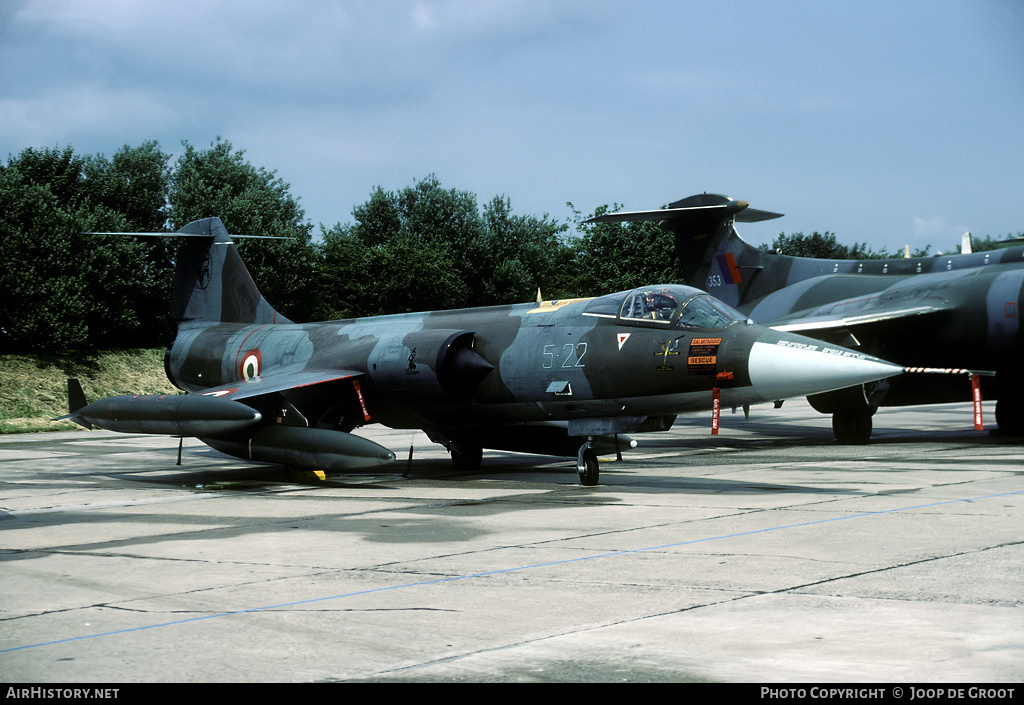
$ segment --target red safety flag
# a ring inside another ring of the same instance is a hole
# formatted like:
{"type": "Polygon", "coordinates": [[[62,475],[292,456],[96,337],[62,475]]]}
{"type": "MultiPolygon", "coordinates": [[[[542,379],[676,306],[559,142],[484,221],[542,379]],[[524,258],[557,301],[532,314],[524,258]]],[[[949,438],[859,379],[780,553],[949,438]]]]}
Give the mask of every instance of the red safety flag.
{"type": "Polygon", "coordinates": [[[718,435],[719,430],[720,408],[720,388],[713,388],[712,424],[712,429],[711,431],[712,435],[718,435]]]}
{"type": "Polygon", "coordinates": [[[365,421],[371,421],[371,416],[369,412],[358,380],[353,380],[353,387],[356,394],[365,421]]]}

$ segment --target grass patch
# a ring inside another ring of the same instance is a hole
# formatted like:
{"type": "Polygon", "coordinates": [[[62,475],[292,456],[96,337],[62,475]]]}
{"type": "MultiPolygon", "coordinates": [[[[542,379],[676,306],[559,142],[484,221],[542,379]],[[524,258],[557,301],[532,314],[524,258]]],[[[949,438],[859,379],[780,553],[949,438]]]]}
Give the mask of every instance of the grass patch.
{"type": "Polygon", "coordinates": [[[74,376],[80,379],[87,401],[91,402],[104,397],[130,393],[151,394],[180,392],[166,378],[163,363],[164,349],[52,353],[33,355],[0,355],[0,433],[9,433],[81,429],[70,421],[52,422],[53,418],[68,413],[67,379],[74,376]]]}

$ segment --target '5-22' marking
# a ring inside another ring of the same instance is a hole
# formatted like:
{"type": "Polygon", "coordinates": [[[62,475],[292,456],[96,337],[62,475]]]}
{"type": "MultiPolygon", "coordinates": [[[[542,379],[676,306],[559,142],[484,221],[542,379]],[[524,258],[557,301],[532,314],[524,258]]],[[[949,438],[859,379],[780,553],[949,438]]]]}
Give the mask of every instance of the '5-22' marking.
{"type": "Polygon", "coordinates": [[[559,359],[561,361],[560,368],[580,368],[585,367],[583,359],[587,351],[588,344],[584,341],[576,344],[567,343],[562,346],[560,351],[556,353],[555,350],[558,346],[554,344],[548,344],[544,346],[542,357],[543,360],[542,365],[544,369],[549,369],[554,368],[559,359]]]}

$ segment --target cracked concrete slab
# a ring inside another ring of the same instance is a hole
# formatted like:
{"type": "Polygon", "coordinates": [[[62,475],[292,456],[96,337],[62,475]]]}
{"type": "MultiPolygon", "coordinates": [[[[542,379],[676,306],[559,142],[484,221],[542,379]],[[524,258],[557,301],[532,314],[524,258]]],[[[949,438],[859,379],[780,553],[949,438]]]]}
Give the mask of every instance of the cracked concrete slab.
{"type": "Polygon", "coordinates": [[[602,460],[601,485],[581,487],[572,460],[489,452],[479,473],[456,474],[443,451],[421,435],[370,427],[360,433],[395,450],[400,459],[389,473],[331,478],[324,482],[287,474],[280,467],[244,464],[186,439],[182,466],[177,466],[177,439],[79,432],[0,437],[0,677],[7,682],[559,682],[1015,682],[1024,677],[1024,535],[1024,455],[1019,441],[972,430],[969,404],[880,411],[871,445],[845,448],[833,442],[828,420],[804,404],[788,402],[780,411],[755,407],[749,421],[726,413],[718,438],[698,419],[682,419],[671,432],[643,435],[637,453],[602,460]]]}

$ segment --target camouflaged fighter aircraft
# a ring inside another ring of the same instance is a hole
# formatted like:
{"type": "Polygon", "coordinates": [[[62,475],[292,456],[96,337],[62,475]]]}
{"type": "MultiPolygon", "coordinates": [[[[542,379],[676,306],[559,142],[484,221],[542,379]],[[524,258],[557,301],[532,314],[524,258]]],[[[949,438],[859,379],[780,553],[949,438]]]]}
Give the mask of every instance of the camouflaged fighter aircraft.
{"type": "Polygon", "coordinates": [[[432,440],[447,447],[457,468],[477,468],[484,448],[576,457],[582,484],[598,483],[597,455],[636,445],[621,434],[668,429],[680,412],[711,408],[718,390],[720,404],[735,407],[856,385],[902,373],[902,368],[864,354],[753,324],[748,318],[696,288],[674,285],[649,286],[591,299],[524,304],[300,324],[285,319],[261,296],[219,218],[211,218],[188,224],[175,234],[186,238],[178,253],[172,307],[179,331],[164,360],[168,378],[188,395],[110,397],[87,405],[81,398],[68,419],[114,431],[194,436],[215,449],[240,458],[329,472],[376,469],[395,458],[394,452],[349,432],[374,421],[395,428],[423,429],[432,440]]]}
{"type": "MultiPolygon", "coordinates": [[[[733,222],[757,222],[781,216],[720,195],[702,194],[677,201],[662,210],[612,214],[595,218],[591,222],[655,221],[674,234],[676,251],[687,282],[704,289],[762,324],[776,330],[796,332],[904,364],[955,373],[983,370],[997,373],[980,381],[984,394],[997,397],[996,420],[1001,431],[1024,434],[1024,369],[1021,357],[1024,333],[1018,321],[1024,304],[1024,247],[1017,246],[989,252],[919,258],[871,260],[830,260],[795,257],[760,250],[741,240],[733,222]]],[[[923,377],[912,374],[807,397],[817,411],[833,414],[833,429],[842,443],[866,443],[872,431],[871,416],[881,407],[970,400],[973,388],[961,376],[947,375],[923,377]]]]}

